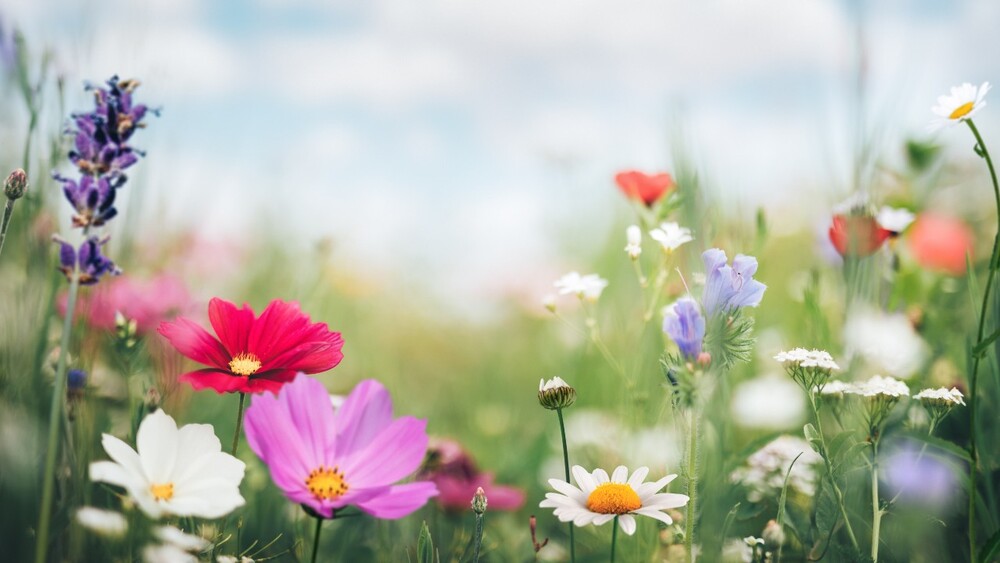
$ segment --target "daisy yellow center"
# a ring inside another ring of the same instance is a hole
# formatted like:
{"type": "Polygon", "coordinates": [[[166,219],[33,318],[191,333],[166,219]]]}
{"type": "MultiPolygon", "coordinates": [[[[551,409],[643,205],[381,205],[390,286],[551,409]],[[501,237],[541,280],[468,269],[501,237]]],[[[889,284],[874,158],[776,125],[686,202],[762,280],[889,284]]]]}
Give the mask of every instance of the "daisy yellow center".
{"type": "Polygon", "coordinates": [[[971,112],[974,107],[974,102],[970,101],[960,106],[953,111],[949,116],[950,119],[959,119],[965,116],[971,112]]]}
{"type": "Polygon", "coordinates": [[[586,504],[589,511],[604,514],[626,514],[642,507],[642,503],[637,493],[628,484],[614,483],[605,483],[600,485],[591,492],[586,504]]]}
{"type": "Polygon", "coordinates": [[[320,467],[312,471],[306,479],[305,484],[309,491],[319,500],[332,500],[341,496],[347,492],[348,486],[344,480],[344,474],[335,467],[331,469],[321,465],[320,467]]]}
{"type": "Polygon", "coordinates": [[[173,483],[167,483],[165,484],[155,484],[150,487],[150,491],[156,501],[170,501],[174,495],[174,487],[173,483]]]}
{"type": "Polygon", "coordinates": [[[260,360],[253,353],[240,353],[234,357],[229,363],[230,371],[238,375],[245,376],[250,376],[257,372],[261,366],[260,360]]]}

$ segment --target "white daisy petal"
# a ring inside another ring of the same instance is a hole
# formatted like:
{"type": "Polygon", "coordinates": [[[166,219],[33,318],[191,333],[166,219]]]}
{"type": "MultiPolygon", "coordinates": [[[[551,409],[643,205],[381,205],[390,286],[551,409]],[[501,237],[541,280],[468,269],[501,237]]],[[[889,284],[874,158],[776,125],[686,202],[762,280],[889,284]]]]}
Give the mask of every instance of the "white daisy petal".
{"type": "Polygon", "coordinates": [[[635,511],[634,513],[650,517],[669,525],[673,524],[673,521],[671,517],[665,513],[657,509],[644,507],[644,508],[635,511]]]}
{"type": "Polygon", "coordinates": [[[626,534],[631,535],[635,534],[636,528],[636,522],[634,518],[631,514],[622,514],[619,518],[619,524],[621,528],[626,534]]]}
{"type": "Polygon", "coordinates": [[[644,502],[644,507],[646,506],[657,509],[674,508],[685,506],[688,502],[689,498],[687,495],[671,493],[661,493],[651,497],[648,502],[644,502]]]}
{"type": "Polygon", "coordinates": [[[610,478],[608,474],[605,470],[601,468],[596,468],[592,474],[595,481],[598,485],[606,483],[610,481],[610,478]]]}
{"type": "Polygon", "coordinates": [[[614,483],[626,483],[628,479],[628,471],[627,466],[621,465],[616,467],[611,476],[610,481],[614,483]]]}
{"type": "Polygon", "coordinates": [[[590,473],[588,473],[583,467],[576,465],[571,469],[575,481],[583,493],[588,495],[595,489],[597,485],[590,473]]]}
{"type": "Polygon", "coordinates": [[[628,480],[628,484],[634,489],[641,484],[649,473],[649,468],[644,466],[643,466],[636,469],[632,475],[628,480]]]}
{"type": "Polygon", "coordinates": [[[600,514],[594,518],[593,524],[600,526],[614,519],[615,514],[600,514]]]}
{"type": "Polygon", "coordinates": [[[579,489],[571,485],[561,481],[556,481],[550,480],[550,484],[558,491],[569,498],[581,502],[586,502],[586,495],[579,489]]]}

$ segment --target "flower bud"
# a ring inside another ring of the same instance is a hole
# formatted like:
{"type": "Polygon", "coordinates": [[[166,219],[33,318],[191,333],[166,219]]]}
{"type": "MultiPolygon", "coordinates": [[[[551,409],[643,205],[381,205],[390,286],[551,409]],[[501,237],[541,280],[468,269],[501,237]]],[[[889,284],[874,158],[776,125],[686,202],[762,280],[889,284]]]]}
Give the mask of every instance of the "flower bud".
{"type": "Polygon", "coordinates": [[[642,236],[640,228],[636,225],[631,225],[626,230],[626,235],[627,243],[625,250],[628,256],[633,260],[637,260],[641,254],[642,250],[641,246],[642,240],[642,236]]]}
{"type": "Polygon", "coordinates": [[[67,392],[70,398],[76,398],[82,396],[87,382],[87,375],[85,371],[78,369],[70,369],[67,374],[67,392]]]}
{"type": "Polygon", "coordinates": [[[570,406],[576,401],[576,392],[574,388],[569,385],[559,377],[555,377],[546,382],[544,379],[540,380],[538,395],[539,403],[545,408],[551,410],[562,409],[570,406]]]}
{"type": "Polygon", "coordinates": [[[27,186],[27,177],[24,169],[15,169],[7,178],[4,185],[4,193],[7,198],[11,200],[15,200],[21,198],[25,193],[27,186]]]}
{"type": "Polygon", "coordinates": [[[766,525],[762,533],[762,537],[768,546],[772,548],[772,549],[783,545],[785,540],[785,534],[780,523],[779,525],[775,519],[770,519],[766,525]]]}
{"type": "Polygon", "coordinates": [[[549,295],[543,298],[543,307],[551,313],[555,313],[557,309],[556,299],[553,295],[549,295]]]}
{"type": "Polygon", "coordinates": [[[487,499],[483,487],[478,487],[471,502],[471,506],[474,512],[480,515],[484,514],[487,508],[487,499]]]}

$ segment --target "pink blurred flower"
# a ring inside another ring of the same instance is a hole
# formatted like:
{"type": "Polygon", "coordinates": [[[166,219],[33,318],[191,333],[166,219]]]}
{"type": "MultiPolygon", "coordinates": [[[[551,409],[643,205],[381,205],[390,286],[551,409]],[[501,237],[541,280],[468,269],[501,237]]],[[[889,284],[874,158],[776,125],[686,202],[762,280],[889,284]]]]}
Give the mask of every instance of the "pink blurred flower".
{"type": "Polygon", "coordinates": [[[429,462],[420,476],[435,482],[440,493],[436,501],[444,508],[462,510],[468,509],[477,488],[482,487],[488,500],[490,510],[516,510],[523,506],[525,499],[525,492],[519,488],[494,484],[494,474],[487,472],[479,472],[473,460],[457,441],[449,439],[437,439],[432,443],[428,453],[429,462]]]}
{"type": "Polygon", "coordinates": [[[972,253],[974,238],[972,231],[965,223],[955,218],[929,213],[921,213],[910,231],[908,241],[914,256],[920,265],[930,270],[941,271],[958,277],[966,272],[966,255],[972,253]]]}
{"type": "MultiPolygon", "coordinates": [[[[177,316],[189,313],[192,308],[193,302],[183,281],[169,275],[160,275],[149,280],[138,280],[128,277],[120,277],[88,294],[80,296],[77,313],[93,327],[110,330],[115,330],[115,315],[118,311],[128,319],[136,321],[137,331],[142,334],[152,331],[163,321],[171,320],[177,316]]],[[[64,294],[59,301],[60,313],[64,315],[66,307],[66,298],[64,294]]]]}
{"type": "Polygon", "coordinates": [[[272,479],[290,500],[325,518],[333,518],[338,510],[351,504],[376,518],[397,519],[416,511],[439,491],[433,482],[421,481],[398,485],[393,484],[417,470],[427,450],[426,421],[407,416],[393,420],[391,397],[378,381],[366,380],[358,384],[338,409],[334,409],[326,389],[319,381],[300,373],[293,382],[283,386],[277,397],[268,394],[256,395],[245,415],[246,434],[250,447],[269,467],[272,479]]]}

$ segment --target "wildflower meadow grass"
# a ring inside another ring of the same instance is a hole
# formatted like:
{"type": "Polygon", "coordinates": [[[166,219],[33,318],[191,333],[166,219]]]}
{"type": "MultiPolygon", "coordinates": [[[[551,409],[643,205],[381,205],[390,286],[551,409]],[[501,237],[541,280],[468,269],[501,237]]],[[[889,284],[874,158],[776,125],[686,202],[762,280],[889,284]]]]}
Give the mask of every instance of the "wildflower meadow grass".
{"type": "Polygon", "coordinates": [[[24,131],[3,126],[5,181],[0,247],[0,521],[4,561],[240,562],[265,561],[670,561],[925,561],[1000,561],[1000,441],[994,414],[1000,401],[1000,319],[996,283],[1000,262],[1000,189],[989,147],[1000,134],[974,122],[989,111],[990,83],[958,85],[927,106],[928,137],[908,142],[891,190],[860,189],[810,229],[784,229],[782,215],[761,209],[748,221],[706,194],[703,174],[678,152],[671,170],[625,170],[606,180],[610,229],[599,246],[565,259],[575,266],[539,285],[532,301],[504,299],[500,314],[483,320],[442,311],[435,295],[387,292],[325,250],[286,246],[284,233],[249,223],[237,250],[199,242],[183,228],[132,223],[121,196],[149,188],[141,168],[159,155],[142,141],[170,117],[171,99],[132,76],[97,77],[83,85],[62,82],[21,34],[10,45],[0,36],[10,106],[29,113],[24,131]],[[959,186],[957,196],[977,203],[958,213],[933,196],[938,185],[959,186]],[[960,137],[970,150],[954,158],[939,150],[934,136],[960,137]]]}

